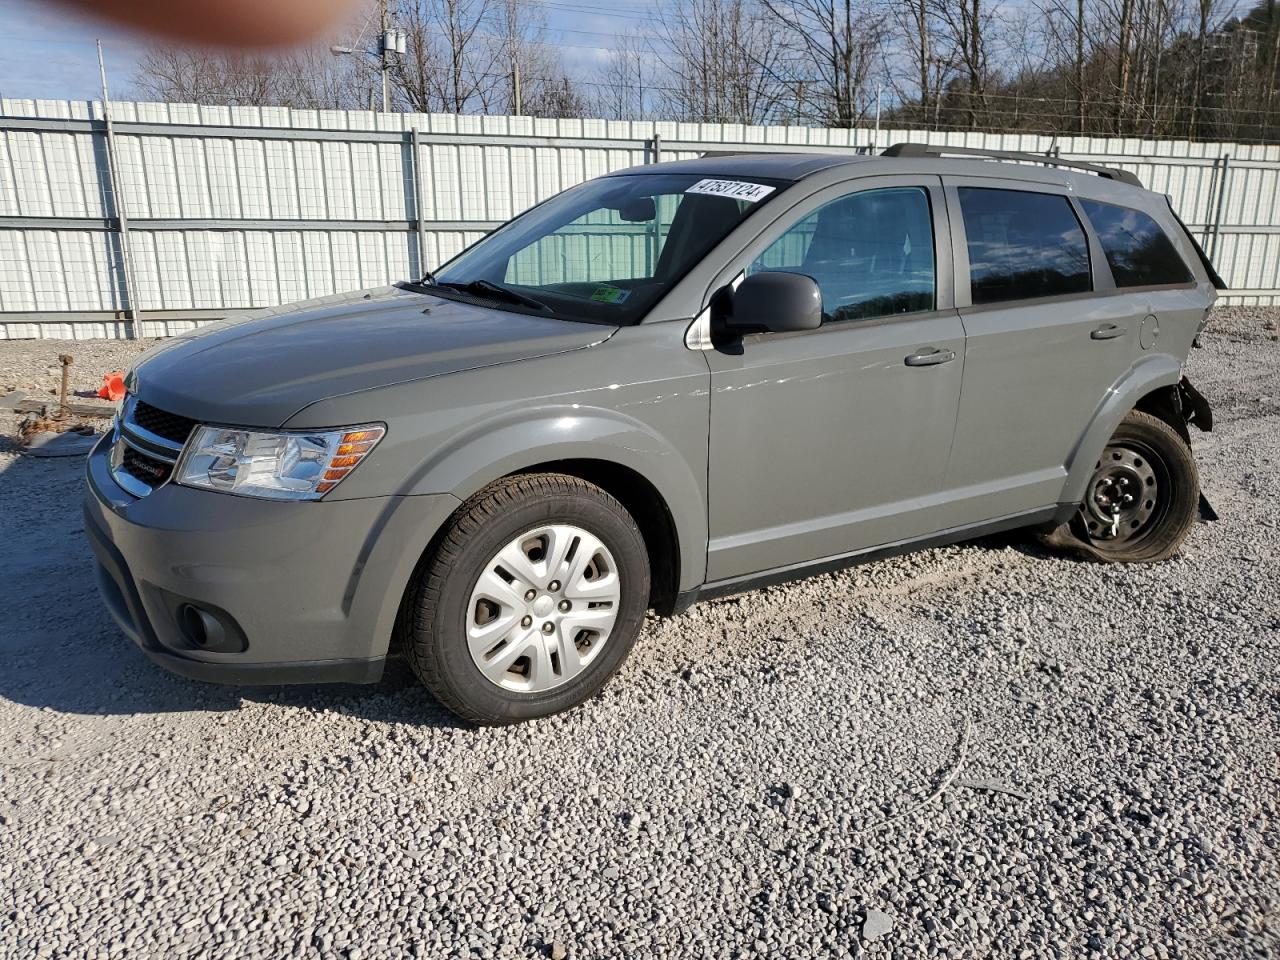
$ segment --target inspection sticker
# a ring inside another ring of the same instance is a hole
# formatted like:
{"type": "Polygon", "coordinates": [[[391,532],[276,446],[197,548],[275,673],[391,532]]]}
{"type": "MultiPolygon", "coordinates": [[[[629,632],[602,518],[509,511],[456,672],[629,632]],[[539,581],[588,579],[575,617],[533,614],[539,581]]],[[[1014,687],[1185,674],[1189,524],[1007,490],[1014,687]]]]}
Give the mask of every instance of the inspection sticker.
{"type": "Polygon", "coordinates": [[[703,179],[686,189],[685,194],[704,194],[727,197],[748,202],[757,202],[775,190],[776,187],[742,181],[709,179],[703,179]]]}
{"type": "Polygon", "coordinates": [[[622,303],[628,298],[631,291],[605,284],[598,286],[590,297],[591,301],[610,303],[622,303]]]}

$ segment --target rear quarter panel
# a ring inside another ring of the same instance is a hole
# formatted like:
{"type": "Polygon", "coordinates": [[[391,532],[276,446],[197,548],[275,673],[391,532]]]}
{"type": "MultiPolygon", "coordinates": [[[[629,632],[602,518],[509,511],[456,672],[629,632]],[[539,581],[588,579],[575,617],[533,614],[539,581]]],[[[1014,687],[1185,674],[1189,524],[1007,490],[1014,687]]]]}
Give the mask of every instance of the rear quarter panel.
{"type": "MultiPolygon", "coordinates": [[[[1144,396],[1159,388],[1176,385],[1198,330],[1219,295],[1194,249],[1162,195],[1093,176],[1073,177],[1075,196],[1136,208],[1152,217],[1175,246],[1193,276],[1187,285],[1143,288],[1131,287],[1107,292],[1107,298],[1125,307],[1123,311],[1141,319],[1129,346],[1131,360],[1126,370],[1106,389],[1067,463],[1068,475],[1060,503],[1075,503],[1081,499],[1095,463],[1120,422],[1144,396]],[[1149,335],[1154,322],[1155,336],[1149,335]]],[[[1104,260],[1100,266],[1110,274],[1104,260]]],[[[1091,249],[1093,256],[1101,251],[1091,249]]]]}
{"type": "Polygon", "coordinates": [[[1181,359],[1166,353],[1150,353],[1137,361],[1104,395],[1093,418],[1073,451],[1068,463],[1068,477],[1059,503],[1077,503],[1083,499],[1089,478],[1108,441],[1120,423],[1142,397],[1156,389],[1176,385],[1181,377],[1181,359]]]}

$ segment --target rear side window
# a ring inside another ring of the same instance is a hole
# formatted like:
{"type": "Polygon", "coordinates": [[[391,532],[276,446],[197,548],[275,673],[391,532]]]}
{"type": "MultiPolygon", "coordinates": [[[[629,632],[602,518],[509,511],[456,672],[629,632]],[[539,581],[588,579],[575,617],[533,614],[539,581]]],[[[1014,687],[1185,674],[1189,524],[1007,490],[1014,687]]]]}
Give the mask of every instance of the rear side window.
{"type": "Polygon", "coordinates": [[[1135,209],[1096,201],[1082,200],[1081,204],[1098,237],[1117,286],[1130,287],[1190,283],[1193,278],[1185,263],[1166,234],[1150,216],[1135,209]]]}
{"type": "Polygon", "coordinates": [[[958,191],[967,240],[972,299],[975,305],[1086,292],[1092,288],[1086,236],[1066,196],[1052,194],[983,188],[960,187],[958,191]]]}

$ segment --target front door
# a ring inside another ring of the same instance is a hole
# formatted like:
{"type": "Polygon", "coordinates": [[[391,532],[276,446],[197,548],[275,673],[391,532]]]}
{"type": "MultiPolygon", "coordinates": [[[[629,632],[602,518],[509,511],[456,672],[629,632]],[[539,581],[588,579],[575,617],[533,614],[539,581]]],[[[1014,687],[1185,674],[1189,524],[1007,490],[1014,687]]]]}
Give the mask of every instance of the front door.
{"type": "Polygon", "coordinates": [[[708,581],[721,581],[838,556],[934,532],[959,402],[965,350],[962,323],[952,306],[950,253],[945,208],[938,177],[874,177],[822,191],[804,201],[745,251],[729,272],[783,270],[813,276],[823,293],[824,323],[818,330],[784,334],[758,334],[708,353],[711,370],[708,581]]]}

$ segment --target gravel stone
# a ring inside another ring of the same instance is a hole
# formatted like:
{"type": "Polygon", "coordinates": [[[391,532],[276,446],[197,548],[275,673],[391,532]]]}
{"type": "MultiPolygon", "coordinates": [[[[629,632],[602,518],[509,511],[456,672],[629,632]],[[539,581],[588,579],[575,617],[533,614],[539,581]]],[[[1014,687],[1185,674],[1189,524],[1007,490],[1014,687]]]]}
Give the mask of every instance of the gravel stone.
{"type": "MultiPolygon", "coordinates": [[[[399,664],[373,687],[228,688],[191,682],[156,668],[113,626],[94,589],[80,516],[81,464],[23,456],[0,440],[0,959],[242,957],[488,958],[577,957],[1139,957],[1256,960],[1280,955],[1280,592],[1280,348],[1264,327],[1280,310],[1218,310],[1187,372],[1215,407],[1216,431],[1192,434],[1205,491],[1222,520],[1195,526],[1180,556],[1157,566],[1110,567],[1051,554],[1020,533],[941,548],[697,606],[675,620],[650,620],[630,659],[601,697],[572,713],[512,728],[467,729],[438,707],[399,664]]],[[[74,353],[73,388],[91,391],[146,344],[34,341],[0,343],[0,389],[56,389],[58,353],[74,353]]],[[[0,436],[12,436],[17,419],[0,413],[0,436]]]]}
{"type": "Polygon", "coordinates": [[[889,934],[894,926],[894,919],[887,914],[874,908],[866,908],[861,930],[861,936],[864,941],[871,942],[879,939],[889,934]]]}

